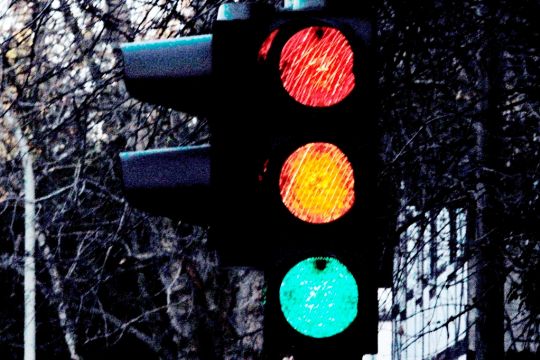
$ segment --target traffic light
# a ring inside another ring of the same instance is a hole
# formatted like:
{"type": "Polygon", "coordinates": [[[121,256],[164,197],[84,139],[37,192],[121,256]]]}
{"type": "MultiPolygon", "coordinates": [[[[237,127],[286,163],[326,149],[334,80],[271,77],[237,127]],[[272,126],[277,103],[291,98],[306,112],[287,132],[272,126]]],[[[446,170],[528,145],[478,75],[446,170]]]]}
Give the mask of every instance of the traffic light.
{"type": "Polygon", "coordinates": [[[225,21],[217,23],[215,35],[217,49],[215,55],[231,52],[242,58],[220,63],[219,83],[226,87],[236,83],[243,87],[234,93],[245,93],[246,102],[255,110],[241,111],[233,125],[220,123],[215,132],[217,147],[230,149],[215,160],[218,185],[222,186],[222,203],[233,203],[239,191],[225,191],[234,187],[238,179],[225,176],[231,169],[226,159],[247,159],[236,172],[244,179],[258,178],[258,183],[252,181],[243,188],[254,187],[249,193],[254,203],[250,206],[249,223],[252,228],[238,234],[238,226],[233,226],[224,238],[244,237],[243,249],[258,248],[244,255],[252,260],[260,256],[267,279],[265,322],[265,351],[271,360],[293,355],[295,359],[350,358],[377,352],[377,262],[380,252],[377,230],[376,211],[378,169],[375,96],[371,25],[369,18],[349,17],[324,11],[278,12],[264,21],[254,20],[234,21],[234,27],[225,21]],[[237,148],[226,144],[247,128],[251,138],[236,142],[237,148]],[[242,70],[251,75],[244,82],[237,79],[242,70]],[[250,46],[232,47],[233,39],[250,46]]]}
{"type": "Polygon", "coordinates": [[[305,11],[283,14],[274,20],[259,41],[258,75],[265,87],[259,92],[264,97],[252,101],[265,111],[255,113],[264,121],[265,135],[258,137],[259,152],[266,155],[260,179],[259,214],[259,235],[267,261],[265,265],[267,284],[265,323],[265,348],[270,360],[292,356],[296,359],[359,358],[364,354],[377,352],[378,309],[377,305],[378,265],[380,250],[377,222],[377,182],[379,174],[378,145],[371,24],[369,18],[349,17],[324,11],[305,11]],[[267,100],[272,106],[264,105],[267,100]]]}
{"type": "Polygon", "coordinates": [[[381,248],[379,213],[380,191],[378,187],[379,168],[374,65],[371,16],[367,11],[354,16],[327,8],[296,11],[275,10],[262,5],[229,3],[220,7],[212,35],[123,46],[126,85],[129,92],[139,99],[210,116],[211,147],[157,150],[122,155],[124,182],[130,201],[144,210],[172,217],[187,215],[192,211],[210,224],[209,241],[216,246],[226,264],[256,266],[264,270],[267,281],[265,312],[265,352],[270,360],[294,355],[295,360],[326,358],[338,359],[361,358],[362,354],[376,353],[378,313],[377,301],[381,248]],[[199,195],[204,199],[208,212],[196,202],[199,195]],[[173,194],[176,201],[160,207],[173,194]]]}

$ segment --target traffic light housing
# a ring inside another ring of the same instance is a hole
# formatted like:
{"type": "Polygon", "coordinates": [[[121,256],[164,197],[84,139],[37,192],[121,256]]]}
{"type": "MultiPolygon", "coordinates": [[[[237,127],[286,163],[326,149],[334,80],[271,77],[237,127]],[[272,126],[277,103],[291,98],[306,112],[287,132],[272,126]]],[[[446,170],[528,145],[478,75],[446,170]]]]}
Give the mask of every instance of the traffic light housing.
{"type": "Polygon", "coordinates": [[[263,5],[230,3],[222,5],[212,35],[134,45],[124,45],[123,49],[127,90],[141,100],[208,115],[211,133],[211,147],[203,151],[196,149],[155,150],[151,153],[122,154],[124,182],[130,201],[145,210],[167,216],[182,216],[192,211],[210,224],[210,242],[217,247],[225,264],[257,266],[265,270],[267,281],[265,320],[265,351],[271,360],[293,355],[295,359],[342,358],[377,352],[377,290],[381,247],[378,179],[380,172],[378,153],[379,139],[376,123],[376,95],[371,16],[367,13],[357,17],[321,9],[298,11],[276,11],[263,5]],[[173,192],[179,206],[158,206],[173,192]],[[197,202],[198,195],[206,200],[208,214],[197,202]],[[180,92],[166,91],[165,84],[180,92]]]}
{"type": "MultiPolygon", "coordinates": [[[[380,251],[377,235],[375,203],[379,170],[376,118],[375,74],[373,65],[372,28],[369,18],[350,17],[314,10],[275,13],[258,19],[217,22],[215,31],[216,55],[221,60],[215,69],[224,93],[244,95],[246,110],[236,115],[234,124],[217,122],[212,130],[216,148],[223,149],[215,159],[215,178],[222,203],[234,203],[239,192],[233,190],[238,179],[227,175],[232,171],[227,159],[243,158],[249,165],[237,170],[255,188],[247,193],[254,202],[246,219],[249,231],[240,231],[233,220],[219,227],[224,239],[241,237],[242,246],[235,253],[243,253],[242,249],[257,249],[241,255],[263,265],[267,281],[265,324],[265,352],[270,360],[292,356],[296,359],[343,358],[377,352],[378,309],[377,304],[377,258],[380,251]],[[221,62],[229,51],[241,58],[221,62]],[[247,138],[237,138],[243,129],[249,134],[247,138]],[[237,75],[243,72],[250,75],[244,80],[237,75]],[[231,92],[231,83],[242,88],[231,92]]],[[[230,97],[226,103],[234,103],[230,97]]]]}

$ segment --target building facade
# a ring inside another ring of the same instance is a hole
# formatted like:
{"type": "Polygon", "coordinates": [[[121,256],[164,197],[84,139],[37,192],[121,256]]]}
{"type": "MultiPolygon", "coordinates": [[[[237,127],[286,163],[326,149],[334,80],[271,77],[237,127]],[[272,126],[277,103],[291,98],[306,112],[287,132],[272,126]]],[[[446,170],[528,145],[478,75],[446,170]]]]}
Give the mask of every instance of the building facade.
{"type": "MultiPolygon", "coordinates": [[[[412,207],[402,220],[413,217],[416,221],[409,226],[401,238],[394,261],[394,286],[392,292],[393,303],[390,317],[392,325],[392,360],[458,360],[473,359],[475,330],[474,321],[476,315],[472,301],[474,294],[474,269],[471,264],[468,239],[472,237],[467,225],[467,212],[462,209],[443,209],[435,213],[418,214],[412,207]]],[[[539,328],[531,328],[530,323],[525,321],[530,314],[524,309],[520,296],[511,295],[510,284],[521,281],[516,273],[510,270],[505,285],[505,350],[507,359],[537,359],[539,328]]],[[[508,269],[513,269],[508,263],[508,269]]]]}

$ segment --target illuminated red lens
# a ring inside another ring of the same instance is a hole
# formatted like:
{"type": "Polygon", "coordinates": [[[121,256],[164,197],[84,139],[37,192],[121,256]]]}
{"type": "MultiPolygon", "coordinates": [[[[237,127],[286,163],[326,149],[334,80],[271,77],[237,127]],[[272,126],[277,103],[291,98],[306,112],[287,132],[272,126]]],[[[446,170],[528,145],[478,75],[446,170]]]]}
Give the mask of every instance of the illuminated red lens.
{"type": "Polygon", "coordinates": [[[322,26],[318,27],[308,27],[294,34],[286,43],[281,52],[280,62],[281,80],[286,91],[299,103],[313,107],[327,107],[337,104],[347,97],[355,87],[355,78],[353,72],[353,51],[345,36],[339,30],[329,27],[322,26]]]}
{"type": "Polygon", "coordinates": [[[259,61],[263,61],[267,60],[268,54],[271,48],[273,42],[278,33],[279,29],[275,29],[277,30],[272,31],[262,44],[260,49],[259,50],[258,59],[259,61]]]}
{"type": "Polygon", "coordinates": [[[309,143],[299,148],[288,157],[281,170],[279,187],[283,203],[293,215],[304,221],[312,223],[327,223],[342,217],[353,206],[355,199],[353,169],[345,154],[335,145],[327,143],[309,143]]]}

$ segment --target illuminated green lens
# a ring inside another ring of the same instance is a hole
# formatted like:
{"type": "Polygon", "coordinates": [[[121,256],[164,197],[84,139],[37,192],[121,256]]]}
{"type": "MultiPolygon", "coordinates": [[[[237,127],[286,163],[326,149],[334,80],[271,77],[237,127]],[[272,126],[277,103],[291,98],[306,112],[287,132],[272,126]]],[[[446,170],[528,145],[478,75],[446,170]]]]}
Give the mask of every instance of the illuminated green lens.
{"type": "Polygon", "coordinates": [[[357,315],[358,295],[358,289],[356,281],[348,269],[337,259],[330,257],[313,257],[301,261],[291,268],[282,281],[280,289],[280,299],[281,309],[288,323],[296,330],[304,335],[316,338],[330,337],[343,331],[353,322],[357,315]]]}

